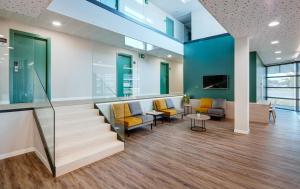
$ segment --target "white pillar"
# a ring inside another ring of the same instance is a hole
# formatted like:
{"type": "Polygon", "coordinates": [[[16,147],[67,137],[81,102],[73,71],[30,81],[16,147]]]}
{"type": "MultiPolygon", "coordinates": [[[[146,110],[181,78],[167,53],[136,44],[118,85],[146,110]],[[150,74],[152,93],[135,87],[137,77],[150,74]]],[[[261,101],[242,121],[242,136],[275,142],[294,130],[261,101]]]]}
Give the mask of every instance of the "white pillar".
{"type": "Polygon", "coordinates": [[[249,134],[249,37],[244,37],[242,38],[235,38],[235,55],[234,64],[234,102],[234,132],[239,133],[245,134],[249,134]]]}

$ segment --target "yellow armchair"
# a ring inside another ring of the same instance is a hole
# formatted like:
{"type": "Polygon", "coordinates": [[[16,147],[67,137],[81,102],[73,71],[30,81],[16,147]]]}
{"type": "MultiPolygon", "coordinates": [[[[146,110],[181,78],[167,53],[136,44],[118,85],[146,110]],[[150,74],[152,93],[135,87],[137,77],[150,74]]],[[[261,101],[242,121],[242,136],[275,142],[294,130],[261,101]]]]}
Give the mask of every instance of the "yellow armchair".
{"type": "Polygon", "coordinates": [[[207,113],[208,111],[208,109],[212,108],[213,99],[209,98],[201,98],[199,103],[199,107],[195,109],[196,112],[203,113],[207,113]]]}

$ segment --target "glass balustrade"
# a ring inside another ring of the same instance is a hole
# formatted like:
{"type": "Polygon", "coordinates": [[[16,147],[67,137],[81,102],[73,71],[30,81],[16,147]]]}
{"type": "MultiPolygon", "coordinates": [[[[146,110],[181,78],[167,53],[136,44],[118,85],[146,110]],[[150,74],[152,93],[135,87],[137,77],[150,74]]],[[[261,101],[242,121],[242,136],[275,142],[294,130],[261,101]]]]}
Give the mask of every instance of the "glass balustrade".
{"type": "Polygon", "coordinates": [[[55,111],[46,93],[46,91],[42,84],[40,79],[34,68],[32,68],[33,91],[32,106],[34,110],[34,115],[39,128],[42,139],[44,143],[48,160],[49,160],[50,166],[54,174],[55,170],[55,111]]]}
{"type": "Polygon", "coordinates": [[[163,34],[180,42],[184,42],[184,35],[185,28],[183,24],[174,18],[170,15],[163,11],[157,6],[148,0],[87,0],[97,5],[101,5],[103,7],[108,7],[109,12],[110,11],[114,10],[119,12],[119,15],[131,20],[152,30],[163,34]]]}

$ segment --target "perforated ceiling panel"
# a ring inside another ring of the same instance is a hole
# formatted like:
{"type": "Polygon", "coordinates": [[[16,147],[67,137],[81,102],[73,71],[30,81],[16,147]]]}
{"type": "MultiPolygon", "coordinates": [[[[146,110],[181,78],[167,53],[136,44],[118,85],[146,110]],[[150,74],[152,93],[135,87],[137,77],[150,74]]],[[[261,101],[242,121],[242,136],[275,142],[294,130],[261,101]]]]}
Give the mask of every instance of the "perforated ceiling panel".
{"type": "Polygon", "coordinates": [[[52,0],[0,0],[0,9],[1,9],[17,13],[23,15],[34,17],[36,17],[40,15],[42,11],[46,9],[52,0]]]}
{"type": "Polygon", "coordinates": [[[265,64],[270,64],[291,61],[295,59],[294,57],[300,44],[300,0],[199,0],[204,6],[219,22],[227,31],[235,37],[239,37],[250,36],[250,49],[253,51],[257,51],[262,58],[265,64]],[[279,21],[280,25],[272,28],[267,25],[273,21],[279,21]],[[281,42],[277,45],[271,45],[270,43],[275,40],[281,42]],[[275,54],[274,51],[282,51],[282,54],[275,54]],[[278,56],[282,58],[282,60],[277,60],[278,56]]]}

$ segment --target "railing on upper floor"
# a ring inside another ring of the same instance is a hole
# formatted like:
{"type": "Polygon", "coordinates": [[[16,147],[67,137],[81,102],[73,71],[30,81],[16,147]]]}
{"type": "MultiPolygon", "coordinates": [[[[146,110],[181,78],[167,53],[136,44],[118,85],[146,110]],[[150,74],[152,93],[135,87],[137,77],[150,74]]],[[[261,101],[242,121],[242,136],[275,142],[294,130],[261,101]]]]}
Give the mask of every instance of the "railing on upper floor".
{"type": "Polygon", "coordinates": [[[135,0],[137,1],[129,0],[86,0],[89,2],[115,14],[142,26],[160,34],[161,34],[178,42],[183,43],[184,41],[184,25],[178,21],[172,18],[167,14],[162,12],[158,7],[154,6],[150,1],[146,0],[135,0]]]}

